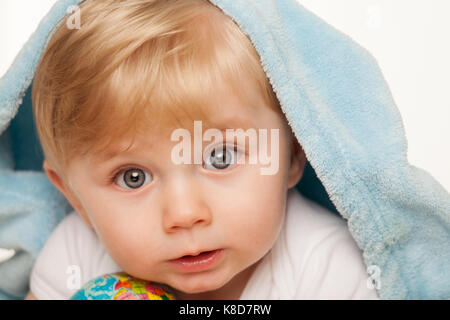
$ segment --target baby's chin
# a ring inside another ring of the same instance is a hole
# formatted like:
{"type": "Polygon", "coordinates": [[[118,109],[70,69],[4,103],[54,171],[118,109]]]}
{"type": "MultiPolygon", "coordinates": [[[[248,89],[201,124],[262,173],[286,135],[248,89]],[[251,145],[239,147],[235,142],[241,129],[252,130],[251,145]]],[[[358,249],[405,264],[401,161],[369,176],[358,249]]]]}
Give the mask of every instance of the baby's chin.
{"type": "Polygon", "coordinates": [[[191,274],[187,275],[184,275],[175,280],[171,281],[169,280],[166,284],[175,290],[175,294],[184,295],[198,295],[205,294],[205,296],[214,291],[218,290],[222,288],[230,281],[232,277],[221,276],[210,274],[212,275],[202,275],[200,274],[196,275],[191,274]]]}

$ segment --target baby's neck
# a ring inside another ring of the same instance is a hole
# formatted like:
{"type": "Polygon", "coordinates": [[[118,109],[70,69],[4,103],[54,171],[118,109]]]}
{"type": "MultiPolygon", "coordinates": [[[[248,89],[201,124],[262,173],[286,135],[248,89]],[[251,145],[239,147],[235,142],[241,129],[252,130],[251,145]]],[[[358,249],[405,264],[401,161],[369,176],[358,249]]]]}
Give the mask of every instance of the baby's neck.
{"type": "Polygon", "coordinates": [[[246,286],[254,271],[259,263],[259,261],[253,265],[240,273],[233,278],[227,284],[216,290],[212,291],[191,294],[178,291],[174,290],[175,292],[176,299],[181,300],[239,300],[246,286]]]}

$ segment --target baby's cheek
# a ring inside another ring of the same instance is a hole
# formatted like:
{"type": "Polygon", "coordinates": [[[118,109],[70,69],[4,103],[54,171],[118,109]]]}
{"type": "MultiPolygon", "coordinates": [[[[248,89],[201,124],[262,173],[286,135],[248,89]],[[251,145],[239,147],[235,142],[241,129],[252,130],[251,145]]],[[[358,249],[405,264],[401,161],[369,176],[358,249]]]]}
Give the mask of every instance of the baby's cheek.
{"type": "Polygon", "coordinates": [[[269,201],[262,200],[245,203],[241,203],[240,208],[235,211],[229,225],[228,236],[230,241],[239,249],[247,252],[266,251],[270,249],[276,239],[282,224],[284,212],[283,209],[283,203],[271,197],[269,201]]]}
{"type": "Polygon", "coordinates": [[[126,222],[116,221],[109,221],[109,223],[104,222],[97,226],[98,232],[99,235],[108,252],[113,259],[122,269],[126,270],[130,264],[137,263],[143,263],[145,259],[145,254],[142,253],[151,249],[148,245],[149,242],[140,230],[130,221],[126,222]]]}

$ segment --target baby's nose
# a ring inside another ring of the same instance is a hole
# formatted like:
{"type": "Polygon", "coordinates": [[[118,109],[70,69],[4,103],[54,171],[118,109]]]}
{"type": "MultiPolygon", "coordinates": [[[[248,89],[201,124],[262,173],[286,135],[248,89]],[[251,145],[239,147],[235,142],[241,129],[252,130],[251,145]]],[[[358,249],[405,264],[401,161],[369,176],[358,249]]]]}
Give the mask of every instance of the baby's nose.
{"type": "Polygon", "coordinates": [[[212,221],[212,214],[208,206],[203,199],[200,187],[193,179],[173,179],[172,183],[167,183],[163,191],[164,197],[162,217],[163,227],[166,233],[170,233],[202,226],[204,227],[210,225],[212,221]]]}

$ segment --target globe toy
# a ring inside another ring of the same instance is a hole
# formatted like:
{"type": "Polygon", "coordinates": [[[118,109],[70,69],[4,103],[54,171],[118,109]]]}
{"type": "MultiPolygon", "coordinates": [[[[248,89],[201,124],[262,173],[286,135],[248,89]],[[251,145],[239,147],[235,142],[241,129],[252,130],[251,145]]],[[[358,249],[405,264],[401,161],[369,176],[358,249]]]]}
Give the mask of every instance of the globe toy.
{"type": "Polygon", "coordinates": [[[70,300],[175,300],[175,298],[167,286],[157,283],[147,281],[133,277],[123,272],[117,272],[119,273],[106,274],[91,280],[88,282],[72,296],[70,300]]]}

